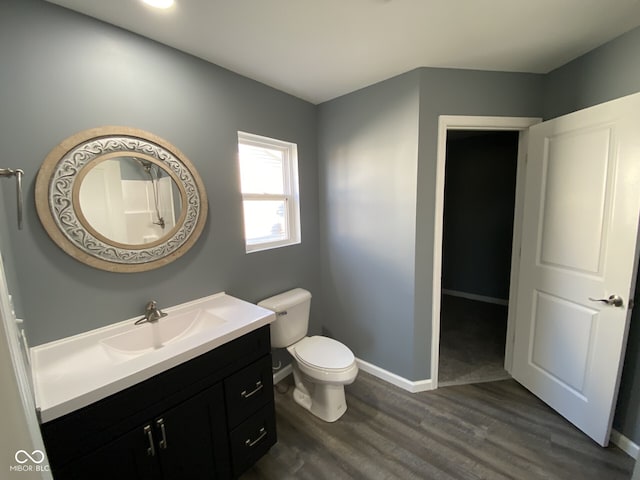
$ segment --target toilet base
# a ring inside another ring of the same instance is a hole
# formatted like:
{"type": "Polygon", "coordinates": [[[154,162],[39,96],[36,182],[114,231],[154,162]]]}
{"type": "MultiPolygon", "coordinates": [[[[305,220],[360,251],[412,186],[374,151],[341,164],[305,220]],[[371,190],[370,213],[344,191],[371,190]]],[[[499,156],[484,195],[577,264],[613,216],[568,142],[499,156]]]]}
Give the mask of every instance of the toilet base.
{"type": "Polygon", "coordinates": [[[311,382],[303,375],[295,364],[293,370],[295,384],[295,388],[293,394],[294,401],[317,417],[327,422],[335,422],[346,412],[347,408],[344,390],[344,385],[340,384],[336,385],[311,382]]]}

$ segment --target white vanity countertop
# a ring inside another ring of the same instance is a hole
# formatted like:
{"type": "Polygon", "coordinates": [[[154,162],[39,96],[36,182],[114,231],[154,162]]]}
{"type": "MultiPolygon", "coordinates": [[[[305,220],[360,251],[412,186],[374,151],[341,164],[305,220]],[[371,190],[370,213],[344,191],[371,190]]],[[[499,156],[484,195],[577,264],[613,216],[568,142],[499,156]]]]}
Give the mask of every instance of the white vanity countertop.
{"type": "Polygon", "coordinates": [[[30,350],[36,405],[40,410],[41,422],[47,422],[76,410],[138,383],[275,321],[275,314],[271,311],[220,292],[214,295],[162,310],[169,315],[155,324],[133,325],[138,317],[77,335],[34,347],[30,350]],[[159,348],[149,348],[145,350],[133,350],[139,341],[152,337],[152,329],[159,325],[174,330],[166,335],[173,336],[159,348]]]}

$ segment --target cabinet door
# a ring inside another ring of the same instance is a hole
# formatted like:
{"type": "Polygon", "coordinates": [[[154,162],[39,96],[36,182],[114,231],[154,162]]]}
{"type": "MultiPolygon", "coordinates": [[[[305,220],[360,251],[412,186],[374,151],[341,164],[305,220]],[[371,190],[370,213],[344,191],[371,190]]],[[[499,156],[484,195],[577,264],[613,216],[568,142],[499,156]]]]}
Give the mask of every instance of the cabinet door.
{"type": "Polygon", "coordinates": [[[229,453],[228,448],[225,411],[222,385],[218,384],[193,397],[155,419],[154,424],[161,469],[165,480],[182,479],[196,480],[201,479],[222,479],[230,477],[229,453]]]}
{"type": "Polygon", "coordinates": [[[53,475],[56,480],[84,480],[88,479],[97,480],[148,480],[157,479],[160,474],[157,461],[154,457],[153,442],[151,425],[145,425],[122,436],[103,447],[75,461],[63,468],[54,470],[53,475]]]}

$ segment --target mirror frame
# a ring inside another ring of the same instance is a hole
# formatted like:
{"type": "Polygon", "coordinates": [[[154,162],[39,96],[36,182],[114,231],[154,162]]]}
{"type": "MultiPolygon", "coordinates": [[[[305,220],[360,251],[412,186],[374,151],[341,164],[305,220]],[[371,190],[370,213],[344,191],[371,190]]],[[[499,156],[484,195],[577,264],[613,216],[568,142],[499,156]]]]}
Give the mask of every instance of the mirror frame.
{"type": "Polygon", "coordinates": [[[151,133],[132,127],[106,126],[82,131],[64,140],[49,153],[41,165],[35,184],[35,200],[37,213],[43,226],[53,241],[64,251],[77,260],[98,269],[114,272],[138,272],[156,269],[175,260],[187,252],[195,243],[203,231],[208,211],[206,191],[201,178],[193,165],[185,155],[169,142],[151,133]],[[88,171],[95,165],[113,156],[143,157],[162,167],[179,187],[182,206],[180,215],[175,227],[157,241],[138,245],[118,243],[99,234],[90,226],[80,208],[78,194],[80,183],[88,171]]]}

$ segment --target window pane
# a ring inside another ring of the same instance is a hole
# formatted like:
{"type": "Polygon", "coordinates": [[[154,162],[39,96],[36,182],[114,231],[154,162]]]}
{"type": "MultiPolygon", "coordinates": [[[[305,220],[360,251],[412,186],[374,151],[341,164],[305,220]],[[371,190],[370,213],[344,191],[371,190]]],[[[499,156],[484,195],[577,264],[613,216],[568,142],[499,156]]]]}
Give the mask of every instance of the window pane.
{"type": "Polygon", "coordinates": [[[245,233],[247,244],[254,244],[287,240],[289,237],[287,230],[286,209],[285,200],[244,200],[244,209],[245,233]]]}
{"type": "Polygon", "coordinates": [[[251,145],[239,144],[239,153],[241,176],[241,185],[242,193],[255,193],[284,194],[283,167],[283,151],[277,149],[273,149],[251,145]]]}

